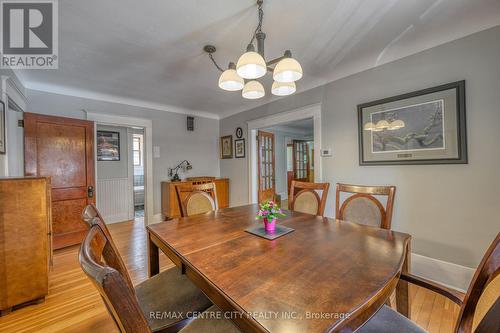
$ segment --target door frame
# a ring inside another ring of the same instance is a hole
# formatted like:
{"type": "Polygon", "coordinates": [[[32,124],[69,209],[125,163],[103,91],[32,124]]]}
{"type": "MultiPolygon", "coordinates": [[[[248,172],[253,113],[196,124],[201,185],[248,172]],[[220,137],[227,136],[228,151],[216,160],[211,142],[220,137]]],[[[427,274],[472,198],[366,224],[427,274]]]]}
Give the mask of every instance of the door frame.
{"type": "MultiPolygon", "coordinates": [[[[145,225],[156,223],[161,221],[161,214],[158,216],[154,215],[153,179],[153,159],[152,120],[132,117],[97,113],[86,112],[87,120],[91,120],[96,123],[95,130],[95,137],[97,134],[97,125],[106,125],[128,127],[140,127],[144,128],[144,156],[145,170],[144,174],[145,180],[145,225]]],[[[94,162],[97,163],[97,157],[94,162]]],[[[95,150],[95,157],[97,153],[95,150]]]]}
{"type": "MultiPolygon", "coordinates": [[[[249,152],[249,157],[248,161],[249,165],[248,181],[249,187],[248,198],[248,202],[253,204],[258,202],[258,189],[257,152],[257,142],[256,138],[258,129],[269,127],[298,120],[313,118],[314,136],[314,147],[315,151],[319,152],[321,147],[321,103],[316,103],[303,107],[294,109],[249,121],[247,123],[248,128],[249,152]]],[[[314,154],[315,176],[315,182],[321,182],[322,178],[322,166],[320,154],[314,154]]]]}

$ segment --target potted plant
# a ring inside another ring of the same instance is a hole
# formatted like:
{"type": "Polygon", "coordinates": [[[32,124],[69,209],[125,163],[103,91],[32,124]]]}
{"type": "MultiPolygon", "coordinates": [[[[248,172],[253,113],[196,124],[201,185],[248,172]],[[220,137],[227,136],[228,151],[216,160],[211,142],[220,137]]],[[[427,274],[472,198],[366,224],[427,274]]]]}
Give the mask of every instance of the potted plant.
{"type": "Polygon", "coordinates": [[[265,231],[268,233],[274,233],[276,226],[276,221],[278,217],[282,217],[286,216],[282,211],[280,207],[275,202],[271,200],[272,201],[265,201],[260,204],[259,207],[260,208],[256,217],[256,219],[262,219],[264,223],[265,231]]]}

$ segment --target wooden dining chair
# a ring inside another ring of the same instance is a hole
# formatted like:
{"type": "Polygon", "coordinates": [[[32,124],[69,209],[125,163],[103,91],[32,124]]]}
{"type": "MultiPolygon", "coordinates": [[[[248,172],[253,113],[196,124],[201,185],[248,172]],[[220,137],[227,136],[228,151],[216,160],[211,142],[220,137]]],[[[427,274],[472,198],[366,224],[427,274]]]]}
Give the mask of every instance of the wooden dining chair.
{"type": "Polygon", "coordinates": [[[360,224],[375,226],[386,229],[390,229],[391,225],[393,210],[394,199],[396,190],[396,186],[367,186],[343,184],[338,183],[336,186],[336,219],[354,222],[360,224]],[[387,199],[385,207],[375,196],[385,196],[387,199]],[[340,206],[341,197],[341,193],[346,193],[353,194],[344,200],[340,206]]]}
{"type": "Polygon", "coordinates": [[[175,187],[181,210],[181,216],[186,217],[194,215],[201,214],[211,211],[217,210],[217,197],[215,184],[212,182],[210,183],[191,185],[180,185],[175,187]]]}
{"type": "Polygon", "coordinates": [[[110,314],[121,332],[128,333],[157,332],[215,332],[215,327],[222,327],[221,332],[238,332],[237,328],[230,322],[226,320],[217,321],[191,318],[190,314],[205,311],[219,311],[179,270],[169,270],[157,275],[141,283],[134,288],[129,282],[127,271],[117,263],[121,262],[120,256],[116,251],[98,222],[94,222],[81,245],[79,256],[80,266],[99,292],[110,314]],[[193,330],[193,326],[189,327],[191,322],[197,327],[201,327],[201,330],[193,330]]]}
{"type": "Polygon", "coordinates": [[[301,212],[313,215],[323,216],[330,183],[318,183],[304,182],[292,180],[289,198],[289,210],[301,212]],[[321,191],[321,196],[319,195],[317,191],[321,191]]]}
{"type": "MultiPolygon", "coordinates": [[[[458,292],[422,278],[406,273],[402,273],[401,279],[445,296],[455,303],[460,306],[460,312],[456,322],[454,332],[459,333],[498,333],[500,328],[500,232],[487,251],[475,273],[464,299],[458,292]]],[[[361,333],[376,333],[380,332],[393,333],[405,332],[410,333],[422,333],[426,331],[407,318],[385,305],[356,332],[361,333]]]]}

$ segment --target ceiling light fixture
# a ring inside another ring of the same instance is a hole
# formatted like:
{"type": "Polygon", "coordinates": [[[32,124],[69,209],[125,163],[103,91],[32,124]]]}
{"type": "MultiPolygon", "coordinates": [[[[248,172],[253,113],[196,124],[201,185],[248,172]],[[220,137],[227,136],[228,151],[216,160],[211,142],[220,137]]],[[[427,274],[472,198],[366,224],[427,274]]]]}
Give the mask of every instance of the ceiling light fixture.
{"type": "Polygon", "coordinates": [[[299,80],[303,75],[302,67],[298,61],[292,58],[290,50],[285,51],[283,56],[266,62],[264,56],[264,43],[266,35],[262,30],[262,26],[264,13],[262,8],[263,4],[263,0],[257,0],[258,12],[258,25],[248,45],[245,53],[241,55],[236,65],[232,62],[229,63],[228,69],[224,70],[218,65],[213,56],[216,51],[216,47],[212,45],[205,45],[204,50],[218,70],[222,72],[219,78],[219,87],[224,90],[229,91],[237,91],[242,90],[242,97],[249,99],[257,99],[265,96],[265,90],[262,84],[254,79],[262,78],[267,72],[272,72],[274,81],[271,90],[272,94],[279,96],[284,96],[292,94],[296,91],[295,81],[299,80]],[[257,53],[255,50],[254,41],[257,40],[257,53]],[[249,80],[245,84],[245,79],[249,80]],[[274,69],[271,67],[275,65],[274,69]]]}

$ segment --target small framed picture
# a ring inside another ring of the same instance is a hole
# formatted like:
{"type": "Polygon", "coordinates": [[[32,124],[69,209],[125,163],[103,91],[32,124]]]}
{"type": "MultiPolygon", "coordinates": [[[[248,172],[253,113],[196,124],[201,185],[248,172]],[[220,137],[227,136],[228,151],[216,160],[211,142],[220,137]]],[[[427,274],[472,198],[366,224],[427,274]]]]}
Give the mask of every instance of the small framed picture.
{"type": "Polygon", "coordinates": [[[1,100],[0,103],[0,154],[4,154],[6,153],[5,130],[5,105],[1,100]]]}
{"type": "Polygon", "coordinates": [[[97,161],[120,161],[120,133],[111,131],[97,131],[97,161]]]}
{"type": "Polygon", "coordinates": [[[240,139],[242,138],[243,134],[243,129],[240,127],[237,128],[235,133],[237,138],[240,139]]]}
{"type": "Polygon", "coordinates": [[[233,158],[232,135],[228,135],[226,136],[222,136],[220,139],[220,158],[223,159],[229,159],[233,158]]]}
{"type": "Polygon", "coordinates": [[[235,158],[245,158],[245,139],[238,139],[236,140],[235,141],[235,158]]]}

